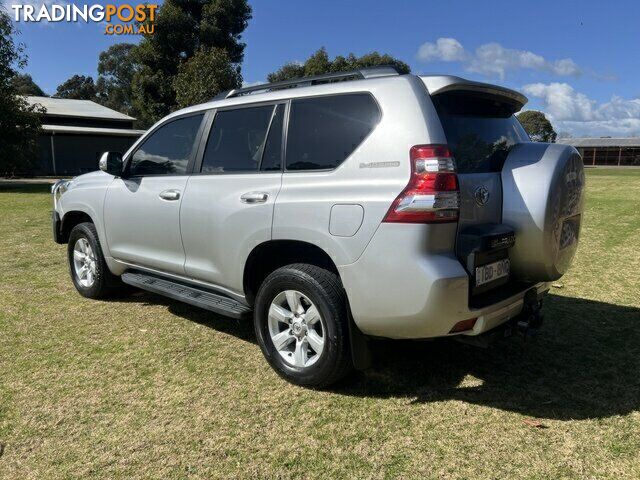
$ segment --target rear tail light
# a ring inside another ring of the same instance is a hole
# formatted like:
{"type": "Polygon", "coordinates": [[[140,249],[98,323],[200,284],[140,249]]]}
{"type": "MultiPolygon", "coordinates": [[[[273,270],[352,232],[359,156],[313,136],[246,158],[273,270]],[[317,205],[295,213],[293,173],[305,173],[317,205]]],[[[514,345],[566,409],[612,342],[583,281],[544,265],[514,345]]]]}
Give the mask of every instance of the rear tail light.
{"type": "Polygon", "coordinates": [[[459,188],[457,176],[455,172],[455,161],[447,145],[419,145],[411,148],[410,152],[411,170],[411,176],[408,184],[392,204],[383,221],[397,223],[431,223],[454,222],[458,221],[459,203],[459,188]]]}

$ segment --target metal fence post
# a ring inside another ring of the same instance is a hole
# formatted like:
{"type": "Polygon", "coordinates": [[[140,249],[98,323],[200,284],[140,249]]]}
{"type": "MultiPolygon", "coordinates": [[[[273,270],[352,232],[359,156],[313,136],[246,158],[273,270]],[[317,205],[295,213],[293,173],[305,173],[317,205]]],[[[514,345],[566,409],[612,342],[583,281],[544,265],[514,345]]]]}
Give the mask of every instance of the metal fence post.
{"type": "Polygon", "coordinates": [[[54,137],[55,133],[53,131],[50,138],[51,150],[52,159],[53,175],[57,175],[56,171],[55,152],[54,141],[54,137]]]}

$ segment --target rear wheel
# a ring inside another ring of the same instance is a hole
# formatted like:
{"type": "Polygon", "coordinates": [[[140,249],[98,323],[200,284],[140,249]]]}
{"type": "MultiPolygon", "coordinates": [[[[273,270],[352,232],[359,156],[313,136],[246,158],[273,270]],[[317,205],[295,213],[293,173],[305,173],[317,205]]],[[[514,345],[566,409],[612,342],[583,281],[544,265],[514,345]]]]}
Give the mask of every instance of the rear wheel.
{"type": "Polygon", "coordinates": [[[259,345],[269,363],[282,377],[295,384],[313,387],[325,387],[343,378],[353,368],[349,351],[348,320],[345,293],[339,279],[334,273],[316,266],[305,264],[292,264],[276,270],[267,277],[258,291],[254,311],[254,324],[259,345]]]}
{"type": "Polygon", "coordinates": [[[112,274],[109,270],[104,259],[96,230],[93,223],[85,222],[75,226],[70,233],[68,245],[68,259],[71,277],[75,287],[82,296],[95,299],[107,297],[115,292],[121,284],[120,279],[112,274]]]}

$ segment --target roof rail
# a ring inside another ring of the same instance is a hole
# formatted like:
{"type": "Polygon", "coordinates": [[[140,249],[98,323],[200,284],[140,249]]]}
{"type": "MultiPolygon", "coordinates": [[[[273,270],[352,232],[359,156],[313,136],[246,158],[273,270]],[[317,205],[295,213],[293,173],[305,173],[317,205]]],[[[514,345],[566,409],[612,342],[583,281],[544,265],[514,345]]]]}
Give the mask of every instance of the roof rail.
{"type": "Polygon", "coordinates": [[[214,100],[218,100],[224,98],[229,98],[241,96],[257,92],[264,92],[290,88],[303,87],[334,82],[365,79],[389,76],[395,76],[400,75],[395,66],[379,66],[350,71],[333,73],[299,78],[277,82],[263,84],[242,88],[232,90],[228,92],[224,92],[215,97],[214,100]]]}

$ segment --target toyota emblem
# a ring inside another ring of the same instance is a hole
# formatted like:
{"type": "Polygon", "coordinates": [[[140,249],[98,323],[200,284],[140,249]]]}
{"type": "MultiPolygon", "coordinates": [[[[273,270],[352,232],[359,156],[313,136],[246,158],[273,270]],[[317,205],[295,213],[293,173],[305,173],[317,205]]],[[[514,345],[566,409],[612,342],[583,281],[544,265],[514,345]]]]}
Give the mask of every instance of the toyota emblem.
{"type": "Polygon", "coordinates": [[[487,204],[490,196],[489,190],[484,186],[480,186],[475,189],[474,195],[475,201],[479,206],[483,206],[487,204]]]}

